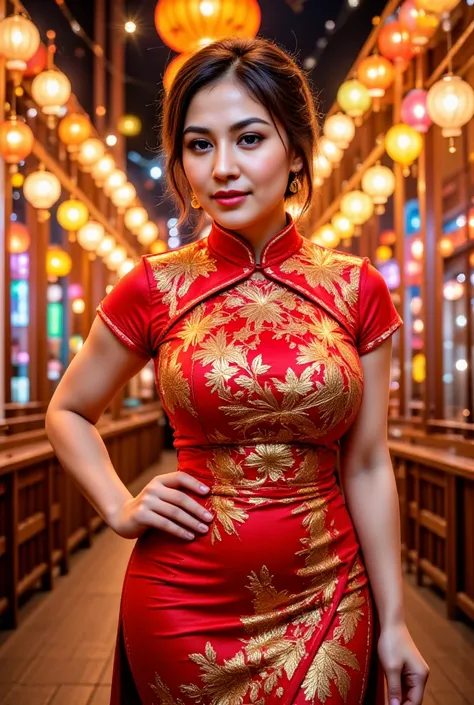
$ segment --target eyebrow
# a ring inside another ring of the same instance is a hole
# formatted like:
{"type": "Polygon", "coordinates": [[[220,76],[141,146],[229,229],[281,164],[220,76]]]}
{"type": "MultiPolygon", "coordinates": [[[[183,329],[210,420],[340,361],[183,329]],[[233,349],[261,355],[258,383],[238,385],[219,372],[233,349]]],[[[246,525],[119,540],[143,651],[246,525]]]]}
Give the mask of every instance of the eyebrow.
{"type": "MultiPolygon", "coordinates": [[[[250,117],[231,125],[230,130],[232,132],[237,131],[255,123],[263,124],[271,126],[269,122],[260,118],[256,117],[250,117]]],[[[183,132],[183,136],[189,132],[193,132],[201,134],[210,134],[211,130],[208,128],[200,126],[195,126],[191,125],[186,128],[183,132]]]]}

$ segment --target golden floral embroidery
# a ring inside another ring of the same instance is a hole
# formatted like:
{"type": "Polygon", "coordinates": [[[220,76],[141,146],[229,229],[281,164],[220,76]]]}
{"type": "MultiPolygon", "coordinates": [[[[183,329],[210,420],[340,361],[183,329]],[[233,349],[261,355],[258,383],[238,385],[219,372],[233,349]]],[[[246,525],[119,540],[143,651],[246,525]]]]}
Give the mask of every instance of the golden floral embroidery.
{"type": "Polygon", "coordinates": [[[352,640],[355,635],[359,622],[363,616],[362,606],[365,604],[365,600],[359,591],[349,594],[343,597],[337,608],[337,612],[339,615],[339,623],[334,632],[334,637],[347,643],[352,640]]]}
{"type": "Polygon", "coordinates": [[[343,699],[346,701],[350,686],[350,676],[345,667],[360,671],[359,663],[354,653],[334,640],[323,642],[309,668],[302,686],[305,692],[306,699],[314,703],[324,703],[331,695],[331,680],[336,685],[343,699]]]}
{"type": "Polygon", "coordinates": [[[235,506],[234,498],[239,497],[238,485],[242,482],[244,475],[242,468],[223,450],[214,451],[212,460],[207,462],[207,466],[216,480],[213,486],[213,493],[208,503],[209,510],[214,514],[215,518],[212,524],[211,541],[212,545],[216,541],[222,541],[222,536],[218,525],[219,523],[228,535],[238,535],[235,523],[244,523],[248,518],[248,514],[243,510],[235,506]]]}
{"type": "Polygon", "coordinates": [[[247,467],[256,469],[260,476],[260,482],[265,482],[269,479],[273,482],[285,479],[285,472],[290,468],[294,466],[294,460],[290,448],[284,445],[266,444],[257,444],[255,448],[255,452],[250,453],[245,462],[247,467]]]}
{"type": "Polygon", "coordinates": [[[212,312],[212,314],[205,315],[205,304],[200,304],[195,309],[190,312],[189,317],[183,322],[183,327],[178,334],[178,338],[183,339],[183,351],[185,352],[191,346],[195,346],[203,341],[207,335],[211,332],[213,328],[225,322],[226,316],[221,316],[221,311],[223,304],[217,305],[212,312]]]}
{"type": "Polygon", "coordinates": [[[170,352],[171,343],[166,343],[160,348],[159,359],[159,381],[163,402],[170,412],[174,413],[177,407],[185,408],[192,416],[197,416],[196,410],[192,406],[190,398],[190,388],[188,380],[184,376],[181,365],[177,360],[180,349],[170,352]]]}
{"type": "Polygon", "coordinates": [[[155,694],[159,699],[158,705],[184,705],[183,701],[180,699],[175,700],[172,696],[170,689],[166,686],[158,674],[155,671],[155,684],[149,684],[155,694]]]}

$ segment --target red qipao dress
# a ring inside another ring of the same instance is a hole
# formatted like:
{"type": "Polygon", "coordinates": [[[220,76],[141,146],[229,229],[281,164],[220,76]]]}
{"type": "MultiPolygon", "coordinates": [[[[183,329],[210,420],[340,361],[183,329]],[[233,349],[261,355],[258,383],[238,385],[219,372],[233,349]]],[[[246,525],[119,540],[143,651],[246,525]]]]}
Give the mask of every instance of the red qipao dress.
{"type": "Polygon", "coordinates": [[[214,224],[209,237],[166,253],[146,256],[114,288],[98,307],[98,314],[123,343],[146,358],[154,357],[157,387],[174,431],[179,468],[212,487],[207,498],[192,495],[215,515],[208,533],[189,542],[150,528],[137,540],[124,579],[111,697],[111,705],[353,705],[382,703],[371,678],[374,650],[374,615],[366,573],[355,532],[336,479],[335,466],[339,440],[355,419],[364,390],[360,356],[373,350],[402,324],[381,276],[368,260],[319,247],[303,238],[288,217],[287,226],[267,243],[257,265],[251,246],[241,237],[214,224]]]}

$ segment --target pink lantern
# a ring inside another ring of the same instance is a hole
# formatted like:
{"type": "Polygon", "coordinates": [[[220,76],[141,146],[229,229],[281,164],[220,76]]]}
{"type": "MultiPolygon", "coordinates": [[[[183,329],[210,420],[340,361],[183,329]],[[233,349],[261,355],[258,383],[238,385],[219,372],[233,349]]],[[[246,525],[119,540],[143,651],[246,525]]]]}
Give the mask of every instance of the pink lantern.
{"type": "Polygon", "coordinates": [[[426,105],[427,97],[427,91],[420,89],[413,89],[407,93],[402,102],[401,111],[402,121],[421,133],[426,133],[431,125],[432,121],[427,111],[426,105]]]}
{"type": "Polygon", "coordinates": [[[71,300],[78,298],[82,298],[83,296],[83,288],[81,284],[79,283],[71,283],[68,287],[68,298],[71,300]]]}

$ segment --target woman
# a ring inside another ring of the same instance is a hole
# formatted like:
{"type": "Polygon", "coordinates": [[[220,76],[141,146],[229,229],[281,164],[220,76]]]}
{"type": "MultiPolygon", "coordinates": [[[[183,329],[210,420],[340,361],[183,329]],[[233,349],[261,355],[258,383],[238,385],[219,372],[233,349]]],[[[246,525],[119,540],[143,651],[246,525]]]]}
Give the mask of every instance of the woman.
{"type": "Polygon", "coordinates": [[[388,681],[390,705],[420,705],[428,669],[409,636],[403,615],[397,495],[385,436],[392,334],[401,324],[382,278],[366,259],[327,250],[302,239],[284,206],[291,197],[308,207],[312,194],[311,167],[317,134],[315,111],[307,81],[292,59],[269,41],[224,40],[195,53],[178,75],[165,102],[162,135],[171,187],[186,217],[189,202],[213,217],[210,236],[163,255],[147,256],[104,299],[85,345],[68,369],[51,402],[47,417],[48,434],[61,462],[111,528],[124,538],[138,538],[126,573],[120,615],[111,700],[113,705],[157,704],[274,705],[383,703],[383,681],[376,678],[377,652],[388,681]],[[179,471],[155,478],[134,498],[117,477],[95,425],[116,391],[153,356],[160,395],[174,429],[179,471]],[[336,455],[340,447],[344,501],[335,476],[336,455]],[[372,594],[378,615],[377,643],[372,594]]]}

